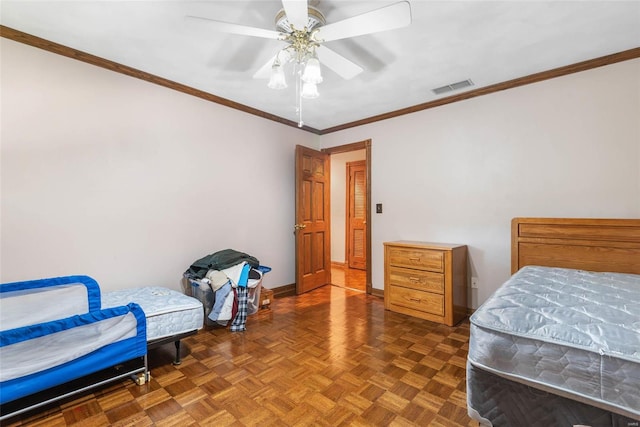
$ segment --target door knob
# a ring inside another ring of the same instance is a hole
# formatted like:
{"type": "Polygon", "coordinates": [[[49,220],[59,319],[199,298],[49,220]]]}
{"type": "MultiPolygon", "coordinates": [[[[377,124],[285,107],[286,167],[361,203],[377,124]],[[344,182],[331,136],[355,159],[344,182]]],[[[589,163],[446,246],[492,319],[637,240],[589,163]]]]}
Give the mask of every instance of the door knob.
{"type": "Polygon", "coordinates": [[[296,224],[295,223],[294,228],[297,230],[306,228],[306,225],[304,224],[296,224]]]}

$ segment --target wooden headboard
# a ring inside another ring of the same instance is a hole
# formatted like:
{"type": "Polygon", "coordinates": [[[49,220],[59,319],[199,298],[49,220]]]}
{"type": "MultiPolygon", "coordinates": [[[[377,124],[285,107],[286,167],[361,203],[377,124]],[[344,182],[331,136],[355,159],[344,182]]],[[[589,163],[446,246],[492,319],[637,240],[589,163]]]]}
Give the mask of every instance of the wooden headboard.
{"type": "Polygon", "coordinates": [[[640,219],[582,219],[560,218],[513,218],[512,223],[511,266],[512,275],[523,266],[532,265],[572,268],[593,271],[607,271],[640,274],[640,219]]]}

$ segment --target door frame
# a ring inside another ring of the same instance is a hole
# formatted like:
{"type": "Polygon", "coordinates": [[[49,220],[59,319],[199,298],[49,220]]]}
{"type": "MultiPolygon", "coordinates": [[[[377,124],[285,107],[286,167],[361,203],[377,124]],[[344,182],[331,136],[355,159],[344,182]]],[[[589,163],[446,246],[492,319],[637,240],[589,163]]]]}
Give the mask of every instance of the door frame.
{"type": "Polygon", "coordinates": [[[371,139],[338,146],[321,149],[320,151],[330,155],[365,149],[366,175],[367,187],[366,191],[367,201],[366,213],[367,211],[366,236],[366,255],[367,259],[366,268],[366,294],[372,294],[372,279],[371,256],[371,226],[372,222],[371,217],[371,149],[372,142],[371,139]]]}

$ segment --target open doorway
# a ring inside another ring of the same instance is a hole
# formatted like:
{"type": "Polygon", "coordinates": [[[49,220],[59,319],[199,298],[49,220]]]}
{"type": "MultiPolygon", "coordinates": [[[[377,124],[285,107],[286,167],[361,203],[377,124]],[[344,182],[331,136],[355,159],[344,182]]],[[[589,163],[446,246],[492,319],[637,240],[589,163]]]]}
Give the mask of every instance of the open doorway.
{"type": "Polygon", "coordinates": [[[370,204],[370,160],[371,140],[360,142],[321,150],[330,155],[331,187],[331,283],[337,286],[363,291],[371,294],[371,271],[370,262],[371,256],[370,241],[371,231],[369,218],[371,213],[370,204]]]}

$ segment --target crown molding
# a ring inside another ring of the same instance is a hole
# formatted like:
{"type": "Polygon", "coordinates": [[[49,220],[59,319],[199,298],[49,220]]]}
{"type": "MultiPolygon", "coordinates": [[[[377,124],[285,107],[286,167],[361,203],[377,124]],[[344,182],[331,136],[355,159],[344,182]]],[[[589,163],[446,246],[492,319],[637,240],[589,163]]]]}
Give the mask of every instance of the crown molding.
{"type": "MultiPolygon", "coordinates": [[[[84,52],[53,42],[4,26],[0,25],[0,36],[5,38],[77,60],[112,71],[162,86],[190,95],[212,102],[286,125],[298,128],[298,123],[215,95],[137,69],[84,52]]],[[[301,129],[312,133],[319,134],[319,130],[304,125],[301,129]]]]}
{"type": "MultiPolygon", "coordinates": [[[[301,129],[319,135],[323,135],[408,114],[510,89],[600,67],[629,60],[640,58],[640,47],[541,72],[465,92],[405,108],[367,118],[320,130],[305,125],[301,129]]],[[[191,87],[121,64],[53,42],[4,26],[0,25],[0,36],[15,41],[123,74],[191,95],[212,102],[289,126],[298,128],[298,123],[191,87]]]]}
{"type": "Polygon", "coordinates": [[[624,61],[635,59],[640,57],[640,47],[624,51],[541,72],[480,88],[475,89],[455,95],[382,114],[322,130],[320,133],[322,135],[338,131],[400,116],[428,109],[506,90],[559,77],[592,69],[624,61]]]}

